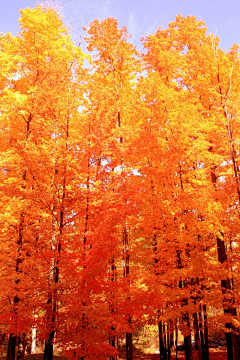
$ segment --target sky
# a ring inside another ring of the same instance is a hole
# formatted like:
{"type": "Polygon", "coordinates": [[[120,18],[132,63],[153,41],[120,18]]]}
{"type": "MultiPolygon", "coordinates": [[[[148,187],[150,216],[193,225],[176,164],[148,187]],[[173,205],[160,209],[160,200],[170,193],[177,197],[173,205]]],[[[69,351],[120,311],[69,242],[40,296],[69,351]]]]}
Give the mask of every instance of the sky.
{"type": "MultiPolygon", "coordinates": [[[[153,34],[160,25],[167,29],[168,23],[175,20],[176,15],[180,14],[184,16],[193,15],[205,22],[210,32],[216,33],[220,40],[220,47],[226,51],[234,44],[240,45],[240,0],[56,0],[62,8],[64,25],[70,25],[72,29],[73,39],[78,41],[79,37],[84,35],[82,27],[87,25],[96,18],[101,19],[108,17],[112,17],[117,18],[120,26],[126,25],[128,31],[132,36],[131,41],[140,49],[141,47],[140,38],[149,34],[153,34]]],[[[29,7],[35,7],[36,0],[0,0],[0,32],[11,32],[14,36],[20,31],[18,20],[20,16],[19,10],[29,7]]]]}

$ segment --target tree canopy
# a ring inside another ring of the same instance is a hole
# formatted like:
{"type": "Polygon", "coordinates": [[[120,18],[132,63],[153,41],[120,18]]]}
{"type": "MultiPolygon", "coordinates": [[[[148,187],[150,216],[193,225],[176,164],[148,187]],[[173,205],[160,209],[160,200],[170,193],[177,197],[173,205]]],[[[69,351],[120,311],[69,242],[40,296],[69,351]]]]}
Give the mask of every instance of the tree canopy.
{"type": "Polygon", "coordinates": [[[192,359],[191,336],[194,329],[200,359],[208,360],[208,328],[220,327],[226,335],[228,359],[240,360],[239,323],[240,269],[239,265],[240,195],[239,171],[240,142],[239,131],[240,61],[237,44],[226,52],[220,49],[218,37],[210,33],[203,22],[192,16],[183,17],[179,14],[166,30],[161,27],[155,33],[142,39],[143,48],[140,53],[131,42],[126,27],[120,29],[116,19],[95,20],[85,27],[88,54],[83,53],[80,46],[75,44],[56,9],[41,4],[21,11],[21,32],[15,37],[8,33],[0,35],[0,101],[1,107],[0,154],[0,312],[1,332],[8,334],[7,360],[15,360],[15,346],[24,342],[24,337],[35,329],[39,340],[45,344],[44,359],[52,359],[54,343],[70,359],[116,359],[119,340],[126,339],[127,359],[132,360],[132,334],[147,324],[157,324],[159,329],[160,358],[166,360],[171,348],[174,332],[181,331],[185,342],[186,359],[192,359]]]}

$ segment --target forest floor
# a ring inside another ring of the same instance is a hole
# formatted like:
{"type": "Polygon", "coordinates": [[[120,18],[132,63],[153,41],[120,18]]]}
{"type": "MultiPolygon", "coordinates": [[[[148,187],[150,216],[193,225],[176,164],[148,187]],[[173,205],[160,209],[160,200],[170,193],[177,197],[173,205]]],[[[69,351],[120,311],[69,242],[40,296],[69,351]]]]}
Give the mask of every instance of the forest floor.
{"type": "MultiPolygon", "coordinates": [[[[227,360],[227,349],[224,345],[224,347],[212,348],[209,349],[210,355],[210,360],[227,360]]],[[[159,354],[145,354],[139,351],[138,350],[134,356],[134,360],[159,360],[159,354]]],[[[183,351],[178,351],[178,354],[177,359],[180,360],[184,360],[185,358],[185,352],[183,351]]],[[[193,352],[193,356],[194,360],[198,360],[198,352],[194,350],[193,352]]],[[[174,351],[171,357],[171,360],[176,360],[176,355],[174,351]]],[[[123,356],[118,359],[120,360],[124,360],[127,358],[123,356]]]]}
{"type": "MultiPolygon", "coordinates": [[[[216,348],[210,348],[210,360],[227,360],[227,351],[226,347],[220,347],[216,348]]],[[[159,354],[146,354],[142,352],[138,349],[134,355],[134,360],[159,360],[159,354]]],[[[25,355],[25,360],[43,360],[43,353],[36,353],[38,354],[25,355]]],[[[185,359],[185,355],[184,351],[178,351],[178,360],[183,360],[185,359]]],[[[60,356],[58,356],[54,355],[53,360],[65,360],[67,359],[60,356]]],[[[197,351],[193,351],[194,360],[198,360],[197,351]]],[[[171,360],[176,360],[176,356],[174,352],[173,353],[172,357],[171,355],[171,360]]],[[[125,360],[126,358],[122,353],[122,357],[119,357],[119,360],[125,360]]],[[[0,360],[5,360],[5,356],[0,356],[0,360]]]]}

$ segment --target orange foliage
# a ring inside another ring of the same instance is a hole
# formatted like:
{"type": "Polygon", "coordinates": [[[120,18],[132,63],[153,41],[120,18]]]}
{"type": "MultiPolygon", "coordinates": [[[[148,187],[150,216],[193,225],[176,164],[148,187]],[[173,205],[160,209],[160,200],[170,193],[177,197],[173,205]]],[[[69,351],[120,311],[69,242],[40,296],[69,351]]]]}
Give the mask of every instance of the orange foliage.
{"type": "MultiPolygon", "coordinates": [[[[238,328],[239,316],[223,313],[223,304],[228,310],[239,303],[239,204],[240,196],[239,173],[239,60],[238,49],[235,45],[227,53],[218,48],[218,39],[207,31],[205,24],[194,17],[177,17],[166,30],[159,28],[156,33],[143,39],[144,50],[141,56],[130,42],[126,28],[119,29],[116,19],[95,20],[85,29],[89,35],[85,38],[89,52],[94,52],[92,59],[73,43],[56,10],[39,5],[32,9],[21,10],[21,32],[16,38],[9,34],[0,36],[0,92],[1,114],[0,143],[1,148],[0,257],[1,261],[0,316],[3,331],[14,336],[29,332],[36,326],[39,338],[51,347],[53,338],[68,357],[91,359],[115,357],[117,353],[115,340],[147,324],[172,321],[177,326],[180,318],[200,312],[204,304],[210,310],[208,323],[213,329],[217,320],[224,330],[226,321],[238,328]],[[227,261],[218,261],[217,238],[225,242],[227,261]],[[227,294],[222,291],[221,282],[224,278],[235,282],[227,294]],[[90,64],[88,68],[84,68],[84,61],[88,57],[90,64]]],[[[186,337],[190,329],[187,322],[179,327],[186,337]]]]}

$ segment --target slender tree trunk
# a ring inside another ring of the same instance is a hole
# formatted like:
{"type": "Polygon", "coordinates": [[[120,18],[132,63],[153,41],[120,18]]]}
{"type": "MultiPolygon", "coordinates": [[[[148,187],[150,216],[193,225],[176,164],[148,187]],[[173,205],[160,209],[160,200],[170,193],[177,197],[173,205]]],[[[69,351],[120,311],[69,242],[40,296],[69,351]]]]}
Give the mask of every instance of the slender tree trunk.
{"type": "MultiPolygon", "coordinates": [[[[21,267],[20,267],[23,261],[22,255],[23,237],[24,222],[25,216],[24,212],[22,212],[20,216],[19,232],[18,237],[18,243],[17,241],[18,247],[18,252],[16,266],[16,273],[19,274],[21,273],[21,267]]],[[[15,358],[15,354],[17,342],[17,336],[14,334],[10,334],[7,352],[7,356],[6,360],[14,360],[15,358]],[[14,358],[11,357],[14,356],[14,358]]],[[[17,294],[14,298],[14,313],[16,316],[18,311],[17,307],[17,303],[18,304],[20,300],[18,295],[17,294]]],[[[23,176],[24,183],[26,180],[26,171],[24,171],[23,176]]],[[[16,285],[20,284],[20,280],[19,277],[16,281],[16,285]]],[[[25,184],[22,186],[25,187],[25,184]]]]}
{"type": "Polygon", "coordinates": [[[205,350],[204,335],[204,331],[203,322],[201,305],[200,304],[199,320],[199,325],[200,335],[200,339],[202,354],[202,358],[205,360],[205,350]]]}
{"type": "MultiPolygon", "coordinates": [[[[59,215],[58,226],[58,233],[56,239],[54,234],[53,236],[54,238],[52,242],[52,250],[54,250],[55,254],[53,269],[52,284],[59,284],[59,266],[62,248],[62,240],[64,227],[65,205],[66,189],[67,167],[68,138],[69,136],[69,116],[67,116],[66,127],[65,150],[65,155],[63,172],[62,183],[62,195],[59,199],[60,210],[58,216],[56,215],[54,222],[56,222],[59,215]],[[58,241],[54,244],[55,240],[58,241]]],[[[51,310],[51,317],[50,330],[47,338],[45,342],[44,356],[44,360],[53,360],[53,345],[55,333],[56,320],[57,310],[57,291],[55,290],[49,294],[48,304],[51,310]]],[[[58,170],[56,167],[55,171],[55,175],[58,175],[58,170]]],[[[55,230],[53,225],[53,234],[55,230]]]]}
{"type": "MultiPolygon", "coordinates": [[[[18,255],[16,265],[16,273],[20,274],[21,270],[20,265],[21,265],[23,261],[22,256],[23,236],[24,218],[24,213],[21,213],[20,220],[19,230],[18,245],[18,255]]],[[[15,358],[15,354],[17,342],[17,336],[14,334],[10,334],[8,345],[7,353],[7,357],[6,360],[14,360],[15,358]]],[[[17,294],[14,298],[14,313],[16,316],[18,311],[17,307],[17,303],[18,304],[20,300],[18,295],[17,294]]],[[[21,282],[18,278],[16,281],[16,285],[17,285],[21,282]]],[[[26,180],[26,176],[25,172],[23,176],[26,180]]]]}
{"type": "Polygon", "coordinates": [[[26,335],[24,332],[21,337],[18,337],[18,345],[17,360],[24,360],[26,345],[26,335]]]}
{"type": "MultiPolygon", "coordinates": [[[[225,326],[227,330],[225,333],[226,341],[227,348],[228,360],[240,360],[240,351],[239,336],[237,333],[237,328],[236,330],[232,324],[227,322],[225,326]]],[[[224,313],[236,316],[237,314],[235,302],[233,294],[230,299],[229,295],[232,293],[232,288],[230,279],[221,280],[222,292],[224,297],[223,302],[224,313]],[[227,297],[228,299],[224,298],[227,297]]],[[[223,264],[227,261],[227,255],[225,246],[224,241],[217,237],[218,256],[218,260],[223,264]]]]}
{"type": "Polygon", "coordinates": [[[158,324],[159,334],[159,340],[160,356],[160,360],[167,360],[167,356],[166,349],[164,345],[164,337],[163,322],[161,321],[160,320],[158,324]]]}
{"type": "MultiPolygon", "coordinates": [[[[192,350],[191,337],[191,333],[187,334],[189,335],[184,336],[185,353],[186,359],[187,360],[191,360],[193,359],[192,350]]],[[[187,313],[183,316],[183,320],[187,325],[190,331],[190,324],[189,313],[187,313]]]]}
{"type": "Polygon", "coordinates": [[[176,355],[175,359],[178,360],[178,348],[177,350],[178,342],[178,324],[176,320],[175,338],[175,343],[176,355]]]}
{"type": "Polygon", "coordinates": [[[198,316],[197,313],[194,313],[193,316],[194,320],[195,336],[195,348],[198,352],[198,360],[202,360],[202,351],[201,344],[200,340],[199,331],[198,316]]]}
{"type": "Polygon", "coordinates": [[[16,342],[16,336],[12,334],[10,334],[9,338],[7,351],[7,355],[6,359],[9,360],[15,360],[15,356],[16,342]]]}
{"type": "MultiPolygon", "coordinates": [[[[25,217],[25,213],[23,210],[20,215],[19,229],[18,236],[17,244],[18,246],[17,255],[16,268],[16,272],[17,274],[21,273],[21,270],[20,265],[22,264],[23,260],[22,256],[23,238],[23,234],[25,217]]],[[[14,360],[15,358],[15,349],[17,342],[17,338],[15,334],[10,334],[7,352],[7,355],[6,360],[14,360]]],[[[25,141],[27,144],[30,133],[30,124],[32,119],[32,115],[30,114],[26,123],[26,134],[25,141]]],[[[25,189],[26,187],[26,182],[27,174],[26,170],[24,170],[22,176],[23,183],[21,188],[25,189]]],[[[18,304],[20,300],[17,294],[14,298],[14,313],[17,314],[17,304],[18,304]]],[[[20,284],[20,279],[16,279],[16,285],[20,284]]]]}
{"type": "MultiPolygon", "coordinates": [[[[57,308],[57,297],[56,290],[52,290],[54,291],[50,291],[49,290],[47,303],[48,313],[47,317],[48,317],[49,326],[47,338],[45,341],[44,355],[43,358],[45,360],[52,360],[53,358],[53,344],[55,332],[55,328],[57,308]]],[[[52,272],[50,269],[50,275],[49,273],[50,280],[50,284],[57,284],[59,281],[59,270],[58,266],[59,262],[59,258],[53,260],[53,268],[52,272]]],[[[56,251],[55,242],[56,240],[54,235],[53,234],[52,246],[52,250],[56,251]]],[[[58,253],[58,257],[60,256],[61,248],[60,244],[58,244],[57,249],[58,253]]],[[[53,227],[53,232],[55,231],[55,227],[53,227]]]]}
{"type": "Polygon", "coordinates": [[[49,296],[47,304],[49,306],[49,310],[50,316],[49,314],[50,327],[48,336],[46,340],[45,341],[44,354],[43,359],[46,360],[52,360],[53,356],[53,343],[55,332],[55,328],[54,330],[56,319],[56,300],[55,296],[51,293],[50,292],[48,296],[49,296]]]}
{"type": "MultiPolygon", "coordinates": [[[[159,344],[159,352],[160,360],[167,360],[167,354],[165,344],[164,327],[163,322],[158,320],[158,324],[159,344]]],[[[154,272],[156,276],[159,276],[159,272],[158,265],[159,260],[157,256],[158,255],[157,242],[157,237],[156,233],[154,233],[153,242],[154,266],[154,272]]],[[[151,181],[151,186],[153,197],[154,195],[154,187],[152,179],[151,181]]],[[[159,318],[161,314],[160,310],[158,310],[158,318],[159,318]]],[[[154,223],[154,231],[156,231],[156,228],[154,223]]]]}
{"type": "Polygon", "coordinates": [[[208,336],[208,332],[207,315],[207,311],[205,303],[203,306],[204,318],[204,339],[205,345],[204,360],[209,360],[209,347],[208,336]]]}
{"type": "MultiPolygon", "coordinates": [[[[89,216],[90,196],[90,158],[88,155],[87,164],[87,179],[86,185],[87,189],[86,208],[84,232],[83,245],[83,268],[84,272],[87,269],[85,261],[87,253],[87,238],[86,234],[89,228],[89,216]]],[[[81,328],[83,332],[87,325],[87,320],[85,310],[83,310],[82,315],[82,324],[81,328]]],[[[86,345],[86,344],[83,338],[82,342],[81,347],[82,352],[84,353],[86,345]]],[[[86,304],[86,299],[82,299],[82,303],[83,309],[85,308],[86,304]]],[[[86,359],[84,355],[79,359],[83,360],[86,359]]],[[[84,278],[84,285],[82,286],[86,287],[86,281],[84,278]]],[[[89,134],[91,134],[90,124],[89,126],[89,134]]],[[[90,142],[88,142],[88,149],[90,149],[90,142]]]]}
{"type": "MultiPolygon", "coordinates": [[[[189,313],[187,312],[183,315],[182,320],[187,325],[189,332],[184,338],[185,352],[186,360],[193,360],[192,350],[191,341],[191,335],[190,324],[189,313]]],[[[178,249],[177,254],[177,266],[180,270],[182,268],[181,255],[180,251],[178,249]]],[[[179,280],[179,288],[182,289],[183,289],[186,283],[186,281],[179,280]]],[[[183,307],[188,304],[188,299],[183,297],[182,306],[183,307]]]]}
{"type": "MultiPolygon", "coordinates": [[[[240,352],[239,335],[235,335],[231,330],[233,330],[232,323],[226,323],[225,326],[227,330],[225,333],[227,349],[228,360],[240,360],[240,352]]],[[[237,314],[235,302],[233,293],[230,301],[225,299],[226,295],[232,292],[233,288],[231,285],[231,280],[228,278],[221,280],[222,292],[224,297],[223,300],[223,309],[225,314],[230,314],[236,316],[237,314]]],[[[230,131],[228,114],[226,105],[225,101],[224,110],[224,114],[226,118],[229,138],[230,149],[232,158],[235,177],[236,183],[236,188],[238,197],[240,203],[240,197],[239,182],[233,145],[232,139],[232,135],[230,131]]],[[[218,261],[222,264],[226,263],[228,258],[224,241],[217,236],[217,241],[218,261]]],[[[211,172],[211,176],[212,182],[216,189],[216,183],[217,179],[215,173],[215,168],[213,165],[211,172]]]]}
{"type": "MultiPolygon", "coordinates": [[[[232,66],[229,81],[229,87],[226,95],[223,94],[220,82],[220,77],[218,72],[219,91],[222,99],[223,111],[226,121],[228,137],[228,141],[235,179],[236,191],[238,198],[238,204],[237,206],[239,214],[240,198],[240,186],[238,170],[236,153],[234,147],[234,140],[230,122],[230,117],[228,112],[227,101],[230,95],[231,91],[232,80],[233,64],[232,66]]],[[[235,329],[231,323],[226,323],[225,327],[227,330],[225,334],[227,347],[228,360],[240,360],[240,354],[239,329],[235,329]]],[[[234,315],[232,316],[237,316],[237,313],[234,296],[232,293],[232,299],[229,301],[223,300],[224,313],[234,315]]],[[[224,241],[217,237],[218,257],[219,262],[223,263],[227,261],[227,255],[225,246],[224,241]]],[[[221,281],[223,295],[231,293],[233,289],[231,285],[230,279],[226,279],[221,281]]],[[[212,181],[216,187],[216,176],[212,176],[212,181]]],[[[212,172],[214,174],[214,168],[212,172]]]]}
{"type": "Polygon", "coordinates": [[[171,319],[169,322],[170,339],[170,344],[171,350],[174,345],[174,331],[173,322],[171,319]]]}
{"type": "MultiPolygon", "coordinates": [[[[129,232],[125,226],[125,228],[123,232],[123,238],[124,252],[124,256],[123,256],[125,264],[124,271],[124,276],[127,280],[128,279],[130,272],[130,261],[129,242],[129,232]]],[[[127,332],[126,335],[126,360],[133,360],[133,341],[132,332],[127,332]]],[[[129,326],[131,329],[131,324],[132,322],[130,314],[128,314],[128,320],[129,326]]],[[[130,300],[130,298],[127,299],[130,300]]]]}
{"type": "Polygon", "coordinates": [[[127,332],[126,335],[126,360],[133,360],[133,348],[132,333],[127,332]]]}
{"type": "Polygon", "coordinates": [[[53,357],[53,343],[55,331],[53,329],[50,333],[48,338],[46,342],[45,341],[44,356],[44,360],[51,360],[53,357]]]}
{"type": "Polygon", "coordinates": [[[170,337],[170,321],[167,326],[167,350],[168,360],[170,360],[171,356],[171,352],[170,337]]]}
{"type": "MultiPolygon", "coordinates": [[[[112,282],[116,281],[116,268],[114,256],[111,261],[110,268],[110,281],[112,282]]],[[[111,332],[109,336],[109,343],[112,347],[116,348],[117,346],[116,340],[116,336],[112,334],[115,330],[115,328],[113,325],[111,328],[111,332]]],[[[110,307],[110,313],[114,313],[115,309],[115,304],[111,304],[110,307]]],[[[110,360],[115,360],[115,357],[110,357],[110,360]]]]}

